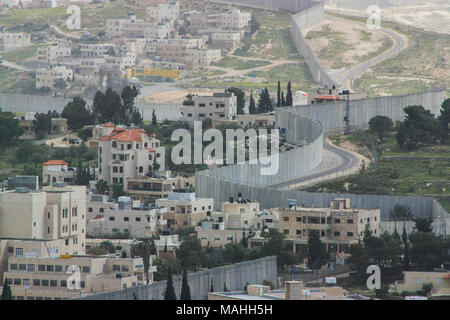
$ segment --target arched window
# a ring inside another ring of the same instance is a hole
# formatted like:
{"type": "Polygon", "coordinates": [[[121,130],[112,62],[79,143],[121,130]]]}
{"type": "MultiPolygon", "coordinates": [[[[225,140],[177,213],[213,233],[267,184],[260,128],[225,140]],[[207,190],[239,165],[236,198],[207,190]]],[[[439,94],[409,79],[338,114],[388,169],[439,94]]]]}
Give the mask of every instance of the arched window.
{"type": "Polygon", "coordinates": [[[146,142],[144,146],[144,147],[148,147],[148,143],[146,142]]]}
{"type": "Polygon", "coordinates": [[[117,148],[117,143],[118,142],[114,141],[113,140],[112,145],[113,148],[117,148]]]}

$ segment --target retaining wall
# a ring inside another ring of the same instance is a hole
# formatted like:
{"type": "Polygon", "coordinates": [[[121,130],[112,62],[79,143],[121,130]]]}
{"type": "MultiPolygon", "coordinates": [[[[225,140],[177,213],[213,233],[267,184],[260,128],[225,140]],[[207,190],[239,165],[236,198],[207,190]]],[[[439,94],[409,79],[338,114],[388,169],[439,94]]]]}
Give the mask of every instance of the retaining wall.
{"type": "MultiPolygon", "coordinates": [[[[190,288],[192,300],[205,300],[211,287],[211,281],[213,282],[213,286],[216,291],[222,291],[225,283],[229,291],[241,291],[245,288],[246,284],[262,284],[263,280],[269,280],[277,285],[277,262],[276,255],[255,260],[248,261],[195,273],[188,275],[188,281],[190,288]]],[[[146,286],[142,286],[98,294],[74,299],[77,300],[133,300],[133,293],[137,294],[140,300],[163,300],[165,290],[167,285],[167,281],[159,281],[146,286]]],[[[182,276],[173,277],[174,287],[178,300],[180,296],[181,290],[182,276]]]]}

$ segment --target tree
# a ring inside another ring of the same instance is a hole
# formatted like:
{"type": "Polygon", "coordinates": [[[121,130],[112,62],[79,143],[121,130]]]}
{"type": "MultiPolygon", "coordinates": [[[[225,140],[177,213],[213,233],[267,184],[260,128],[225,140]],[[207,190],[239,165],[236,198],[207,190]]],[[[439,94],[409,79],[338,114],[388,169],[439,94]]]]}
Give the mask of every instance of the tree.
{"type": "Polygon", "coordinates": [[[226,283],[224,280],[224,286],[223,290],[224,292],[228,292],[228,289],[226,285],[226,283]]]}
{"type": "Polygon", "coordinates": [[[116,253],[116,249],[112,242],[110,241],[104,241],[100,243],[100,248],[101,248],[105,249],[107,253],[116,253]]]}
{"type": "Polygon", "coordinates": [[[232,87],[227,89],[227,91],[234,94],[237,98],[237,114],[244,114],[245,100],[245,92],[241,89],[236,87],[232,87]]]}
{"type": "Polygon", "coordinates": [[[406,114],[405,121],[402,122],[397,133],[396,138],[399,145],[408,149],[416,149],[420,144],[427,143],[434,143],[443,138],[443,130],[441,124],[429,110],[425,110],[422,106],[408,106],[403,110],[406,114]]]}
{"type": "Polygon", "coordinates": [[[52,122],[51,121],[51,117],[49,114],[41,113],[37,113],[35,114],[35,118],[33,121],[34,132],[36,136],[37,139],[42,139],[46,138],[49,133],[50,135],[52,122]]]}
{"type": "Polygon", "coordinates": [[[415,269],[422,271],[431,271],[435,268],[439,268],[441,264],[448,260],[449,256],[448,254],[449,242],[441,237],[429,232],[419,232],[421,231],[412,233],[409,237],[411,244],[411,262],[415,269]]]}
{"type": "Polygon", "coordinates": [[[64,79],[60,78],[56,79],[55,79],[53,84],[54,88],[62,90],[66,89],[67,85],[66,81],[64,79]]]}
{"type": "Polygon", "coordinates": [[[153,238],[144,238],[142,240],[132,244],[131,247],[131,253],[136,256],[142,257],[144,266],[144,272],[146,280],[146,283],[148,286],[149,282],[149,278],[148,273],[150,265],[150,258],[152,254],[156,254],[156,247],[155,242],[153,238]]]}
{"type": "Polygon", "coordinates": [[[307,246],[307,260],[308,260],[307,264],[308,268],[318,270],[327,262],[329,258],[329,254],[326,250],[326,245],[320,240],[320,236],[319,231],[311,230],[309,234],[307,246]]]}
{"type": "Polygon", "coordinates": [[[211,278],[210,285],[210,292],[214,292],[213,281],[211,278]]]}
{"type": "Polygon", "coordinates": [[[249,114],[255,114],[257,113],[255,101],[253,97],[253,91],[250,96],[249,107],[249,114]]]}
{"type": "Polygon", "coordinates": [[[119,116],[123,117],[122,122],[128,118],[128,121],[135,124],[138,124],[142,122],[139,111],[135,108],[135,100],[139,93],[139,89],[135,86],[131,86],[127,85],[129,86],[124,87],[121,93],[121,95],[123,110],[120,112],[124,113],[119,116]]]}
{"type": "Polygon", "coordinates": [[[140,300],[139,295],[138,297],[137,293],[134,292],[133,295],[133,300],[140,300]]]}
{"type": "Polygon", "coordinates": [[[12,293],[10,285],[8,284],[8,280],[6,277],[5,279],[2,294],[2,299],[0,300],[12,300],[12,293]]]}
{"type": "Polygon", "coordinates": [[[381,139],[386,136],[387,132],[391,131],[393,127],[393,123],[391,119],[389,117],[377,115],[369,120],[369,128],[372,132],[376,133],[379,137],[381,139]]]}
{"type": "Polygon", "coordinates": [[[289,80],[287,87],[286,102],[286,106],[293,106],[293,95],[291,86],[291,82],[289,80]]]}
{"type": "Polygon", "coordinates": [[[164,300],[177,300],[173,284],[173,281],[170,266],[168,269],[167,286],[164,295],[164,300]]]}
{"type": "Polygon", "coordinates": [[[278,81],[277,92],[277,107],[280,107],[281,105],[281,83],[282,82],[278,81]]]}
{"type": "Polygon", "coordinates": [[[290,242],[284,241],[284,235],[276,229],[269,229],[262,234],[264,238],[269,240],[262,246],[261,251],[261,256],[266,256],[277,255],[277,264],[279,267],[283,267],[286,265],[292,265],[295,261],[295,257],[290,246],[290,242]]]}
{"type": "Polygon", "coordinates": [[[187,271],[184,267],[182,279],[182,284],[181,291],[180,300],[191,300],[191,296],[190,289],[188,282],[187,275],[187,271]]]}
{"type": "Polygon", "coordinates": [[[123,184],[115,183],[111,185],[112,189],[112,191],[113,195],[112,195],[114,199],[117,199],[122,196],[126,194],[125,193],[123,190],[123,184]]]}
{"type": "Polygon", "coordinates": [[[418,218],[414,220],[415,224],[414,229],[419,232],[427,233],[432,232],[433,228],[432,226],[433,222],[433,219],[430,217],[426,218],[418,218]]]}
{"type": "Polygon", "coordinates": [[[390,211],[390,220],[393,221],[408,221],[413,220],[413,216],[411,212],[411,210],[408,206],[404,205],[396,204],[390,211]]]}
{"type": "Polygon", "coordinates": [[[22,135],[24,131],[19,125],[19,120],[15,118],[13,112],[0,112],[0,147],[1,145],[5,146],[10,145],[22,135]]]}
{"type": "Polygon", "coordinates": [[[90,169],[87,165],[83,166],[80,161],[75,171],[74,178],[74,183],[77,185],[83,185],[88,186],[90,181],[92,177],[91,176],[90,169]]]}
{"type": "Polygon", "coordinates": [[[441,107],[441,111],[439,116],[438,119],[442,124],[443,128],[448,132],[450,129],[449,125],[450,121],[450,98],[448,98],[442,103],[441,107]]]}
{"type": "Polygon", "coordinates": [[[286,106],[286,100],[284,95],[284,91],[282,91],[281,98],[281,106],[286,106]]]}
{"type": "Polygon", "coordinates": [[[267,86],[265,89],[261,91],[258,103],[258,113],[266,113],[272,111],[273,111],[273,106],[269,91],[268,92],[267,86]]]}
{"type": "Polygon", "coordinates": [[[129,117],[127,117],[126,109],[124,107],[122,103],[121,98],[118,94],[109,87],[104,94],[100,91],[95,94],[92,108],[94,113],[97,117],[100,123],[106,123],[111,122],[115,124],[124,124],[129,122],[129,117]]]}
{"type": "Polygon", "coordinates": [[[254,16],[252,15],[250,22],[250,36],[252,36],[260,27],[260,23],[256,20],[254,16]]]}
{"type": "Polygon", "coordinates": [[[152,126],[157,127],[158,124],[157,121],[155,110],[153,110],[152,113],[152,126]]]}
{"type": "Polygon", "coordinates": [[[205,256],[201,246],[200,241],[194,236],[188,235],[176,250],[176,256],[181,262],[184,268],[194,270],[205,261],[205,256]]]}
{"type": "Polygon", "coordinates": [[[406,227],[404,224],[403,229],[402,235],[403,249],[403,267],[405,271],[409,270],[410,262],[410,253],[408,236],[406,231],[406,227]]]}
{"type": "Polygon", "coordinates": [[[109,189],[108,184],[105,180],[101,179],[99,180],[98,180],[95,186],[96,188],[96,193],[101,194],[105,194],[105,192],[109,189]]]}

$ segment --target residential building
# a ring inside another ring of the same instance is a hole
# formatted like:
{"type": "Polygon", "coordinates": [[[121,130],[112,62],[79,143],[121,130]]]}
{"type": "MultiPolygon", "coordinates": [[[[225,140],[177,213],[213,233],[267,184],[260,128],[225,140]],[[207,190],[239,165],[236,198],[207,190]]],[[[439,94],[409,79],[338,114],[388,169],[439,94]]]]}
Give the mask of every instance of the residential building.
{"type": "Polygon", "coordinates": [[[30,190],[26,188],[18,188],[14,191],[8,191],[0,194],[0,237],[23,239],[62,239],[64,244],[62,248],[61,254],[84,254],[85,250],[84,246],[86,230],[86,186],[69,186],[64,183],[56,183],[52,186],[44,187],[43,190],[30,190]]]}
{"type": "Polygon", "coordinates": [[[197,226],[200,221],[205,219],[208,211],[210,212],[213,210],[214,200],[205,198],[196,198],[195,193],[191,192],[184,193],[176,192],[169,192],[167,199],[157,199],[155,203],[159,206],[167,209],[167,211],[164,215],[164,219],[167,220],[167,227],[176,230],[181,227],[189,226],[193,227],[197,226]]]}
{"type": "Polygon", "coordinates": [[[180,9],[178,2],[174,1],[166,1],[165,3],[161,3],[153,6],[148,6],[146,10],[147,14],[147,21],[153,24],[163,23],[167,23],[173,26],[178,20],[180,9]]]}
{"type": "Polygon", "coordinates": [[[98,156],[99,178],[104,180],[111,184],[118,183],[126,185],[126,179],[132,179],[138,177],[145,177],[157,170],[164,170],[165,162],[165,149],[161,145],[155,134],[149,135],[142,129],[126,129],[122,127],[108,127],[103,130],[110,133],[98,138],[99,143],[98,148],[98,156]],[[154,167],[156,162],[159,168],[154,167]]]}
{"type": "Polygon", "coordinates": [[[217,92],[210,96],[195,96],[192,98],[193,102],[193,106],[183,106],[181,110],[182,120],[191,123],[195,121],[202,121],[207,119],[216,120],[231,120],[236,119],[237,113],[237,98],[234,93],[222,92],[217,92]]]}
{"type": "Polygon", "coordinates": [[[197,69],[204,66],[208,66],[219,61],[221,58],[221,50],[211,49],[187,49],[186,52],[187,54],[186,59],[186,64],[193,69],[197,69]]]}
{"type": "Polygon", "coordinates": [[[211,42],[213,46],[217,48],[226,49],[230,51],[234,51],[240,47],[241,37],[241,33],[239,32],[229,32],[224,31],[220,32],[213,32],[211,35],[211,42]]]}
{"type": "Polygon", "coordinates": [[[237,121],[240,126],[245,127],[254,127],[254,126],[266,128],[275,128],[275,115],[265,114],[238,114],[237,117],[237,121]]]}
{"type": "Polygon", "coordinates": [[[62,79],[67,85],[67,82],[71,82],[73,78],[74,74],[72,69],[70,69],[65,66],[51,66],[47,68],[41,68],[36,70],[36,88],[47,87],[53,89],[55,88],[56,80],[62,79]]]}
{"type": "Polygon", "coordinates": [[[168,198],[169,193],[181,189],[192,189],[194,186],[194,177],[187,177],[175,176],[177,177],[162,176],[159,171],[157,177],[144,177],[128,178],[124,189],[127,195],[131,197],[134,200],[138,200],[142,203],[148,204],[150,203],[154,204],[157,199],[168,198]]]}
{"type": "Polygon", "coordinates": [[[307,240],[311,232],[318,232],[321,240],[327,245],[327,250],[331,252],[348,252],[349,246],[356,243],[364,237],[364,232],[367,225],[374,236],[380,236],[380,209],[359,209],[350,207],[350,199],[342,198],[337,198],[333,200],[328,208],[312,208],[300,207],[293,204],[287,209],[281,209],[279,215],[279,230],[285,235],[286,239],[294,242],[294,251],[301,256],[305,256],[307,240]]]}
{"type": "Polygon", "coordinates": [[[247,12],[240,12],[242,11],[235,9],[237,10],[229,10],[226,12],[222,14],[222,27],[226,29],[239,30],[244,28],[248,26],[251,20],[251,13],[247,12]]]}
{"type": "Polygon", "coordinates": [[[414,292],[421,290],[424,284],[433,284],[432,292],[432,296],[446,296],[450,295],[450,272],[447,270],[441,270],[439,271],[431,272],[409,271],[404,271],[403,274],[404,277],[403,280],[395,281],[391,289],[401,294],[403,291],[414,292]]]}
{"type": "Polygon", "coordinates": [[[31,38],[30,34],[22,32],[17,33],[7,32],[0,32],[0,52],[4,52],[21,48],[27,46],[31,45],[31,38]]]}
{"type": "MultiPolygon", "coordinates": [[[[20,117],[19,122],[19,126],[25,131],[19,139],[36,139],[33,121],[35,118],[36,112],[27,112],[24,116],[20,117]]],[[[67,123],[67,119],[63,118],[51,118],[51,125],[50,132],[48,136],[51,137],[62,136],[66,134],[68,129],[67,123]]]]}
{"type": "MultiPolygon", "coordinates": [[[[34,257],[19,257],[11,255],[8,260],[8,269],[3,275],[3,280],[7,280],[11,288],[14,300],[57,300],[75,298],[97,293],[117,290],[134,287],[143,283],[143,259],[139,257],[128,258],[86,256],[57,256],[50,257],[45,255],[34,257]],[[79,278],[72,273],[79,272],[79,278]]],[[[151,268],[150,279],[152,279],[154,268],[151,268]]]]}
{"type": "Polygon", "coordinates": [[[115,205],[115,203],[109,200],[107,195],[93,194],[91,194],[87,196],[87,201],[86,205],[87,209],[87,220],[96,219],[103,217],[104,212],[109,209],[114,209],[115,205]]]}
{"type": "Polygon", "coordinates": [[[45,64],[54,65],[58,64],[59,61],[64,57],[70,57],[71,55],[71,47],[63,44],[59,44],[55,43],[53,45],[38,48],[37,53],[38,57],[38,61],[45,64]]]}
{"type": "Polygon", "coordinates": [[[143,38],[162,39],[167,38],[171,35],[174,30],[172,24],[168,23],[157,23],[147,22],[143,20],[137,19],[135,14],[130,14],[128,19],[108,19],[106,31],[108,36],[112,37],[131,38],[143,38]]]}
{"type": "Polygon", "coordinates": [[[241,241],[243,236],[243,229],[225,229],[225,222],[219,222],[215,221],[210,218],[205,219],[207,220],[202,221],[200,226],[196,226],[194,230],[197,234],[197,237],[203,247],[223,247],[227,244],[232,243],[237,243],[241,241]]]}
{"type": "Polygon", "coordinates": [[[132,201],[127,197],[120,197],[118,203],[115,204],[114,209],[107,209],[101,218],[88,220],[87,223],[87,234],[92,237],[106,237],[118,234],[122,234],[131,237],[141,238],[155,235],[157,231],[165,229],[167,223],[163,216],[167,209],[151,206],[141,206],[139,201],[132,201]]]}
{"type": "Polygon", "coordinates": [[[89,43],[87,44],[80,44],[79,48],[80,48],[82,58],[102,58],[106,55],[114,55],[114,46],[113,44],[105,43],[89,43]]]}
{"type": "Polygon", "coordinates": [[[66,182],[68,183],[73,181],[74,175],[74,170],[69,170],[69,163],[63,160],[50,160],[42,163],[43,169],[43,183],[46,184],[57,182],[66,182]]]}

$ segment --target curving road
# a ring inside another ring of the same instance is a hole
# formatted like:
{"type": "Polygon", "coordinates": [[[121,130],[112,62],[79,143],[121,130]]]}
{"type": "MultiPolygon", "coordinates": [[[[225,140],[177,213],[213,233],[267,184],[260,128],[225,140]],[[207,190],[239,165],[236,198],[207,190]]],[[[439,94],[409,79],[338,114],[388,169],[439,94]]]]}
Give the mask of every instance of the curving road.
{"type": "MultiPolygon", "coordinates": [[[[381,28],[375,30],[382,33],[390,38],[393,42],[393,46],[388,50],[377,56],[356,65],[347,70],[344,71],[336,76],[333,77],[339,86],[344,87],[350,90],[352,89],[352,80],[356,79],[360,77],[367,72],[369,68],[386,60],[390,59],[394,57],[403,51],[408,48],[408,41],[406,37],[390,29],[382,28],[381,28]]],[[[366,26],[366,24],[349,20],[343,18],[332,16],[334,18],[355,24],[362,26],[366,26]]]]}

